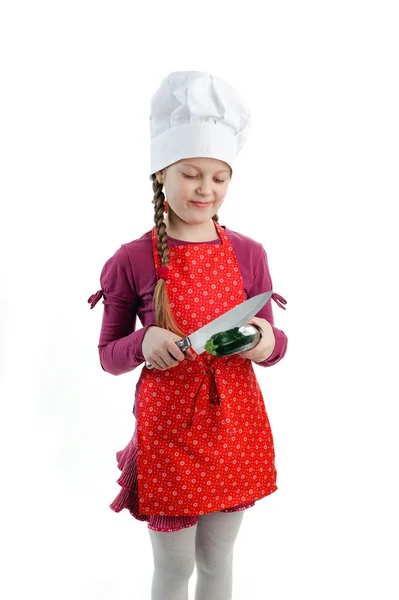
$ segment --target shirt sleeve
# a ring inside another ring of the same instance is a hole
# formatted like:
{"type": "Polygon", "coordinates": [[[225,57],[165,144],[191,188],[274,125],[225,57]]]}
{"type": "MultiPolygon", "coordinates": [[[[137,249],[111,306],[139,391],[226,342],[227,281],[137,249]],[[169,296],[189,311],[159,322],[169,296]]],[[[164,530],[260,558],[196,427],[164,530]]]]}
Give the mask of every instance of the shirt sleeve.
{"type": "Polygon", "coordinates": [[[102,323],[98,348],[101,367],[105,371],[115,375],[119,375],[131,371],[145,361],[142,351],[142,340],[148,328],[156,323],[151,323],[136,331],[137,310],[139,299],[134,281],[133,272],[126,249],[122,245],[105,264],[101,272],[100,281],[104,307],[102,323]]]}
{"type": "MultiPolygon", "coordinates": [[[[268,367],[272,366],[279,362],[285,355],[287,348],[287,337],[285,333],[274,325],[274,319],[272,305],[272,298],[270,299],[255,316],[266,320],[271,324],[275,339],[275,346],[273,351],[269,358],[264,361],[255,363],[261,366],[268,367]]],[[[267,255],[265,250],[262,246],[260,255],[254,277],[252,286],[248,298],[252,297],[259,294],[273,290],[272,280],[270,274],[267,255]]]]}

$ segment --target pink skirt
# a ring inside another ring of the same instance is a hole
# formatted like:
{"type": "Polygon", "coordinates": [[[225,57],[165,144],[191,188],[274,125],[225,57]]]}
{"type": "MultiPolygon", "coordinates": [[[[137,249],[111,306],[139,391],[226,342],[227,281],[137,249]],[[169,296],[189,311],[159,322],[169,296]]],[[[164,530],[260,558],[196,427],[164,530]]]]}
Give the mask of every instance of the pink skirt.
{"type": "MultiPolygon", "coordinates": [[[[196,525],[199,519],[199,515],[193,516],[169,516],[147,515],[140,514],[139,509],[138,482],[138,453],[137,422],[134,435],[126,447],[122,450],[116,453],[117,465],[122,472],[117,482],[122,488],[119,493],[110,506],[113,511],[118,512],[124,509],[128,510],[132,516],[138,520],[148,522],[148,528],[157,531],[169,532],[176,531],[196,525]]],[[[249,503],[238,505],[219,512],[233,512],[240,511],[253,506],[256,500],[249,503]]]]}

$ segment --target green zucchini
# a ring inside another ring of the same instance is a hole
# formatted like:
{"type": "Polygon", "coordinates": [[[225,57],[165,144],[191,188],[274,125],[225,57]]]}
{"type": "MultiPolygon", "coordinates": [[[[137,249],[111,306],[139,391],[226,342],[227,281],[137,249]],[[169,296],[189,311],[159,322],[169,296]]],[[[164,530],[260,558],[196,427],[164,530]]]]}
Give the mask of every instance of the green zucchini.
{"type": "Polygon", "coordinates": [[[254,326],[246,324],[240,327],[236,327],[226,331],[214,334],[205,344],[205,351],[209,354],[216,356],[228,356],[232,354],[243,352],[252,348],[257,345],[261,337],[260,329],[254,326]]]}

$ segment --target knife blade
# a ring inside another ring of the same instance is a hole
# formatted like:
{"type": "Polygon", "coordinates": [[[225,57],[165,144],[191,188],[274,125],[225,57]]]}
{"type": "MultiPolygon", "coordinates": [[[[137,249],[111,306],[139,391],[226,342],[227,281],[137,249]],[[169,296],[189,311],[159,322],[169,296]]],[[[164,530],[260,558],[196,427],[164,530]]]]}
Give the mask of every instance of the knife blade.
{"type": "MultiPolygon", "coordinates": [[[[260,310],[272,296],[273,291],[269,291],[257,295],[250,299],[239,304],[222,315],[214,319],[185,338],[177,341],[176,344],[182,352],[192,347],[198,355],[204,352],[205,344],[210,337],[216,333],[229,330],[235,327],[240,327],[257,314],[260,310]]],[[[146,361],[146,367],[150,369],[154,367],[146,361]]]]}

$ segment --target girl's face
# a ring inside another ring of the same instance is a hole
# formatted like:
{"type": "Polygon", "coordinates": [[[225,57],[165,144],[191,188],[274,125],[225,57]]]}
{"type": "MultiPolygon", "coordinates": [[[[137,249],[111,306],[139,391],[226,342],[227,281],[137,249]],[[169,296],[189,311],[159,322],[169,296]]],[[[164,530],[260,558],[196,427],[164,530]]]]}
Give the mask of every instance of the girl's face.
{"type": "Polygon", "coordinates": [[[210,220],[223,203],[231,177],[231,168],[226,162],[216,159],[198,157],[181,160],[156,173],[157,179],[163,183],[163,188],[168,205],[168,221],[172,224],[180,220],[190,224],[201,224],[210,220]]]}

